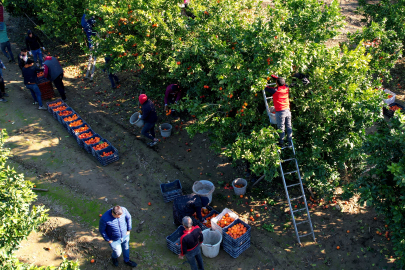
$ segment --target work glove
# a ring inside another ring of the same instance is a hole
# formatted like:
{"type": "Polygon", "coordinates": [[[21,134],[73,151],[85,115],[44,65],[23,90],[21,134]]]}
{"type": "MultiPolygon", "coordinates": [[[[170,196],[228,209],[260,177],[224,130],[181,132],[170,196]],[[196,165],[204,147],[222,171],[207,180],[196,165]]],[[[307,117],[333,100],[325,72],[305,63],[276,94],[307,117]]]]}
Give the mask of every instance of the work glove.
{"type": "Polygon", "coordinates": [[[138,118],[140,119],[142,116],[139,114],[138,118]]]}
{"type": "Polygon", "coordinates": [[[32,57],[32,52],[30,51],[29,52],[29,53],[32,57]]]}
{"type": "Polygon", "coordinates": [[[42,48],[45,52],[45,47],[43,47],[42,48]]]}

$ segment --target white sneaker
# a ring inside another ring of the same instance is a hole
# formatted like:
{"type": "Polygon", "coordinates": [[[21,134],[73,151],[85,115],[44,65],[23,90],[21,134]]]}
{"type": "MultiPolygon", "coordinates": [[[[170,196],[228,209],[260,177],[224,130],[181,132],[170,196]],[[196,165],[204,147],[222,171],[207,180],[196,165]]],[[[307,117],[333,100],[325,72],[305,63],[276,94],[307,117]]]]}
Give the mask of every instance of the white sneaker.
{"type": "Polygon", "coordinates": [[[48,109],[44,106],[40,106],[39,105],[38,110],[46,110],[48,109]]]}

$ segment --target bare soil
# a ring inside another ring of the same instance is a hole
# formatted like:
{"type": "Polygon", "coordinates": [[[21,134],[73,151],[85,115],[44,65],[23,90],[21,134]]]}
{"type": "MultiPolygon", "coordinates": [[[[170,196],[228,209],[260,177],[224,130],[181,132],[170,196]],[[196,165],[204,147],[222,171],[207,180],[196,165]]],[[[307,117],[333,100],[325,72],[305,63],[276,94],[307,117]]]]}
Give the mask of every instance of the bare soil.
{"type": "MultiPolygon", "coordinates": [[[[159,123],[169,122],[176,127],[171,137],[165,139],[160,136],[161,142],[151,149],[146,146],[139,129],[129,124],[129,117],[138,110],[136,83],[138,79],[135,73],[124,72],[120,74],[121,88],[112,91],[107,76],[97,69],[94,82],[83,80],[86,58],[67,46],[54,44],[42,37],[50,53],[59,57],[65,68],[65,80],[68,103],[98,134],[107,139],[119,150],[120,160],[105,167],[100,166],[96,159],[79,147],[76,142],[48,112],[40,111],[33,105],[30,93],[24,86],[18,66],[6,63],[7,69],[3,72],[10,96],[8,103],[0,104],[0,127],[8,130],[10,137],[6,145],[12,149],[12,162],[18,171],[22,172],[40,188],[48,188],[48,192],[39,193],[38,203],[50,208],[49,219],[37,232],[33,232],[16,253],[22,261],[39,265],[58,265],[65,255],[70,259],[79,260],[83,269],[116,269],[111,264],[109,247],[98,234],[99,214],[117,204],[127,207],[133,218],[133,229],[131,235],[131,256],[138,264],[137,269],[189,269],[189,265],[178,259],[176,255],[166,248],[166,237],[177,229],[172,223],[172,203],[164,203],[160,191],[160,184],[180,178],[184,193],[191,193],[194,181],[205,179],[213,182],[216,187],[212,205],[218,211],[228,208],[233,210],[252,227],[251,247],[235,260],[221,249],[217,258],[203,258],[207,269],[394,269],[391,246],[385,237],[376,234],[377,229],[384,232],[385,228],[382,217],[376,217],[373,209],[357,204],[356,200],[346,201],[341,198],[339,189],[335,191],[336,203],[323,202],[310,210],[317,242],[313,242],[310,237],[303,238],[303,248],[297,245],[294,230],[290,227],[288,209],[281,183],[269,185],[263,181],[241,198],[234,195],[233,191],[223,187],[237,177],[244,177],[251,183],[253,177],[249,175],[244,164],[233,167],[228,159],[211,151],[209,141],[205,134],[200,134],[191,139],[184,130],[194,119],[184,114],[177,120],[164,115],[162,101],[158,99],[160,116],[159,123]],[[253,222],[248,219],[251,209],[260,216],[253,222]],[[95,264],[89,263],[94,258],[95,264]]],[[[5,16],[15,57],[21,47],[25,30],[33,27],[26,19],[5,16]]],[[[340,4],[352,32],[360,27],[360,19],[353,12],[357,2],[345,1],[340,4]]],[[[126,269],[121,259],[121,266],[117,269],[126,269]]]]}

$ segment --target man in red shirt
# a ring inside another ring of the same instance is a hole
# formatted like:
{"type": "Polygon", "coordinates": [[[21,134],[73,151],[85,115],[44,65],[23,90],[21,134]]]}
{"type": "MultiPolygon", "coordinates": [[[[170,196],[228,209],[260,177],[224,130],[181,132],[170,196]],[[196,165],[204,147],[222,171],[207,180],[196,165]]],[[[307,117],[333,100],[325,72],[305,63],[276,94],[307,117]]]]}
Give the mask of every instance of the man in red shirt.
{"type": "Polygon", "coordinates": [[[202,244],[203,240],[203,235],[201,230],[198,226],[194,226],[191,218],[187,216],[183,218],[182,223],[185,228],[183,234],[180,239],[181,249],[181,253],[179,256],[180,259],[183,259],[185,255],[187,259],[190,264],[192,270],[204,270],[202,258],[200,245],[202,244]]]}
{"type": "Polygon", "coordinates": [[[282,131],[279,135],[279,146],[281,147],[283,146],[283,142],[285,135],[285,128],[287,133],[287,142],[288,146],[292,146],[292,131],[291,116],[289,98],[289,87],[285,83],[284,78],[278,77],[275,74],[270,76],[276,81],[277,87],[266,87],[265,89],[266,93],[273,97],[273,101],[276,112],[277,127],[282,131]]]}

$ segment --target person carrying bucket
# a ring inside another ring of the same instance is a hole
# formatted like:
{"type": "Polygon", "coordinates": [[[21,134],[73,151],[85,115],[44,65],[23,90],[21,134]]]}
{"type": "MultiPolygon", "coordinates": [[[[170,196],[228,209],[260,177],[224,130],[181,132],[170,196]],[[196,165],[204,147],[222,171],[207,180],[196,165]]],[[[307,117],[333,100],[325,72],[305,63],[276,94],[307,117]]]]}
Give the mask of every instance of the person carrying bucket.
{"type": "Polygon", "coordinates": [[[190,265],[192,270],[204,270],[203,262],[201,253],[201,249],[200,247],[203,242],[203,235],[201,229],[197,226],[193,226],[192,220],[189,216],[185,216],[182,220],[182,222],[184,229],[183,233],[180,239],[181,251],[179,255],[179,259],[184,259],[185,255],[190,265]]]}
{"type": "Polygon", "coordinates": [[[200,222],[205,222],[202,216],[201,212],[202,208],[205,208],[209,203],[209,198],[205,197],[195,194],[191,194],[185,195],[179,197],[174,200],[173,205],[173,212],[174,224],[179,227],[182,223],[182,219],[186,216],[192,216],[195,212],[200,222]]]}
{"type": "Polygon", "coordinates": [[[159,140],[155,137],[155,132],[154,128],[157,121],[157,115],[154,103],[150,100],[148,98],[145,94],[141,94],[139,97],[139,102],[141,103],[142,107],[142,115],[138,115],[140,116],[138,117],[144,121],[144,126],[141,131],[142,135],[152,140],[151,142],[146,145],[150,146],[153,146],[157,144],[159,140]]]}

